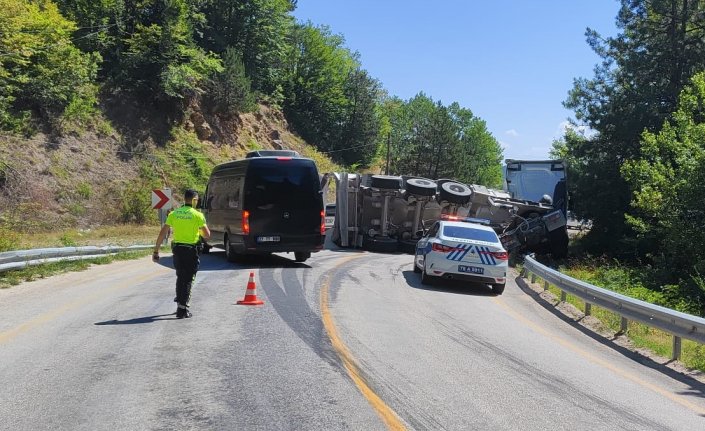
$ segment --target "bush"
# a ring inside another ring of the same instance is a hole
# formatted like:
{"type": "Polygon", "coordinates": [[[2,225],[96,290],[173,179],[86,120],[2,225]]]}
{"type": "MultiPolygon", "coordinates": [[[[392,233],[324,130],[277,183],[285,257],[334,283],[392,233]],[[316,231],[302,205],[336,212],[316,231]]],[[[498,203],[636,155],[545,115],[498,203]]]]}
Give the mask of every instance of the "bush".
{"type": "Polygon", "coordinates": [[[0,252],[14,250],[19,247],[19,236],[14,230],[3,227],[0,227],[0,252]]]}

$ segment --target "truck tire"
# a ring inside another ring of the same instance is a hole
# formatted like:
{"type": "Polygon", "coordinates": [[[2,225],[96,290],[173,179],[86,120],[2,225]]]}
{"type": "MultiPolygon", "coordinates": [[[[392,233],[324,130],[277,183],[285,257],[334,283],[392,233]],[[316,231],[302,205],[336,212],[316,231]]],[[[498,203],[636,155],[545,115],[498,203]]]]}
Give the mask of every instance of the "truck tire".
{"type": "Polygon", "coordinates": [[[551,254],[554,259],[563,259],[567,257],[568,253],[568,249],[569,239],[567,231],[565,228],[560,228],[548,233],[549,250],[551,254]]]}
{"type": "Polygon", "coordinates": [[[401,177],[382,175],[373,175],[371,178],[371,187],[379,189],[392,190],[397,190],[401,189],[402,181],[401,177]]]}
{"type": "Polygon", "coordinates": [[[452,203],[463,204],[467,203],[471,199],[472,191],[469,187],[463,184],[455,182],[446,182],[440,185],[440,196],[441,200],[444,200],[452,203]]]}
{"type": "Polygon", "coordinates": [[[421,196],[431,196],[435,195],[437,187],[436,183],[431,180],[423,178],[411,178],[406,181],[406,192],[409,194],[421,196]]]}
{"type": "Polygon", "coordinates": [[[397,251],[397,241],[394,239],[386,237],[372,237],[365,235],[363,237],[363,241],[362,248],[366,250],[374,252],[387,253],[393,253],[397,251]]]}
{"type": "Polygon", "coordinates": [[[416,252],[416,248],[418,240],[399,240],[398,243],[398,250],[403,253],[410,254],[414,254],[414,256],[416,252]]]}

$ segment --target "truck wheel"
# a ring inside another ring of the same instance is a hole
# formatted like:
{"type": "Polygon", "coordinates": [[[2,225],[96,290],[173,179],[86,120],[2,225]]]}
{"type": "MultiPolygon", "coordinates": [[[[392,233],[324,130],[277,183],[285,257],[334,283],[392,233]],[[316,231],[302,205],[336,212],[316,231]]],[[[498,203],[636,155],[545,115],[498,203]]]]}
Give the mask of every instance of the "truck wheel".
{"type": "Polygon", "coordinates": [[[445,200],[452,203],[463,204],[467,203],[470,199],[472,194],[472,190],[467,186],[463,184],[455,182],[446,182],[441,185],[440,190],[440,196],[441,200],[445,200]]]}
{"type": "Polygon", "coordinates": [[[548,233],[549,249],[553,258],[558,259],[562,259],[566,258],[568,254],[568,249],[569,239],[566,228],[560,228],[548,233]]]}
{"type": "Polygon", "coordinates": [[[431,196],[435,195],[437,187],[436,183],[428,179],[422,178],[411,178],[406,181],[406,192],[413,195],[424,196],[431,196]]]}
{"type": "Polygon", "coordinates": [[[297,262],[305,262],[309,257],[310,259],[311,253],[309,252],[295,252],[294,255],[295,257],[294,261],[297,262]]]}
{"type": "Polygon", "coordinates": [[[397,190],[401,189],[402,181],[401,177],[382,175],[373,175],[371,178],[371,187],[380,189],[391,190],[397,190]]]}
{"type": "Polygon", "coordinates": [[[398,245],[398,250],[403,253],[412,254],[416,255],[415,254],[416,252],[417,240],[399,240],[398,245]]]}
{"type": "Polygon", "coordinates": [[[393,253],[397,251],[397,241],[391,238],[385,237],[370,237],[366,235],[363,237],[363,241],[362,248],[369,251],[384,253],[393,253]]]}

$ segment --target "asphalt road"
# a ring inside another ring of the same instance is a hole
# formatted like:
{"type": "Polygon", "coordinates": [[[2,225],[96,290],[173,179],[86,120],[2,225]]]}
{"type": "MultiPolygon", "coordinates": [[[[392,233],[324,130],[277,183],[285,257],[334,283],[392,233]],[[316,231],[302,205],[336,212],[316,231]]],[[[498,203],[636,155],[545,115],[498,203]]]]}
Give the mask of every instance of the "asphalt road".
{"type": "Polygon", "coordinates": [[[148,258],[93,267],[87,271],[62,275],[0,291],[0,430],[374,430],[397,429],[436,430],[502,429],[519,430],[705,430],[705,385],[629,352],[561,318],[512,280],[502,296],[493,296],[487,286],[446,284],[425,288],[411,269],[412,256],[326,250],[300,265],[284,255],[258,259],[239,265],[226,263],[222,252],[204,256],[193,294],[193,319],[175,320],[174,279],[169,257],[154,265],[148,258]],[[256,274],[257,293],[266,305],[254,307],[234,305],[243,298],[250,270],[256,274]]]}

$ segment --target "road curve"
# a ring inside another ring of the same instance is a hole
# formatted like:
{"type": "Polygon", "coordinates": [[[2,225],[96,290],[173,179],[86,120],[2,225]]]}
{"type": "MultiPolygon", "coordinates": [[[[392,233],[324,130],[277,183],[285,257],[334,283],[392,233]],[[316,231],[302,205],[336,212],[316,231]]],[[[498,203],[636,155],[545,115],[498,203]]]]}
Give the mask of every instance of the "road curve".
{"type": "Polygon", "coordinates": [[[221,252],[204,256],[193,294],[193,319],[174,320],[174,275],[167,257],[159,266],[146,259],[97,266],[83,272],[62,275],[0,291],[0,380],[5,383],[0,395],[0,429],[143,430],[191,429],[196,430],[368,430],[405,429],[431,430],[498,429],[648,429],[699,430],[705,428],[705,388],[699,382],[670,372],[590,335],[553,314],[511,281],[502,297],[493,296],[487,287],[453,285],[423,286],[412,270],[410,256],[327,250],[298,265],[285,256],[257,259],[238,265],[226,263],[221,252]],[[242,299],[250,270],[256,273],[257,294],[266,304],[257,307],[237,306],[234,301],[242,299]]]}

